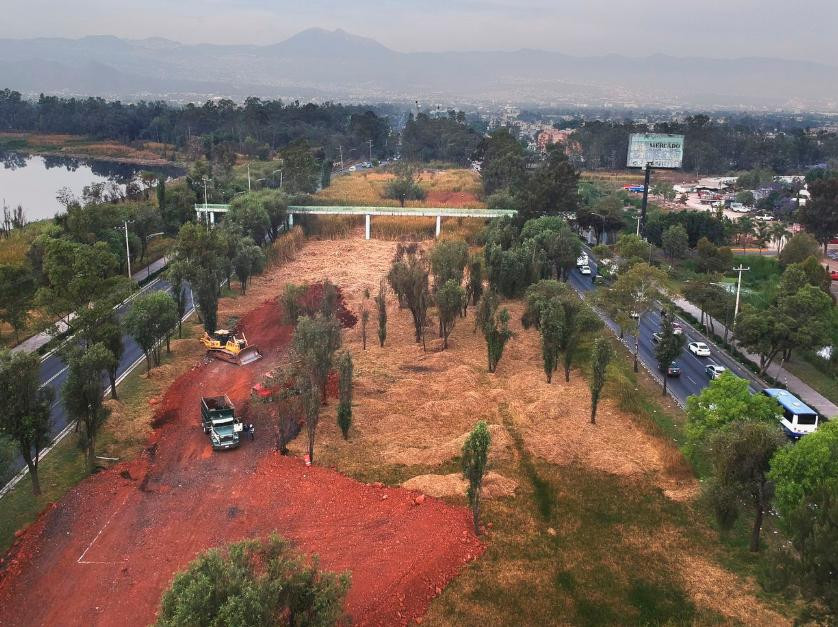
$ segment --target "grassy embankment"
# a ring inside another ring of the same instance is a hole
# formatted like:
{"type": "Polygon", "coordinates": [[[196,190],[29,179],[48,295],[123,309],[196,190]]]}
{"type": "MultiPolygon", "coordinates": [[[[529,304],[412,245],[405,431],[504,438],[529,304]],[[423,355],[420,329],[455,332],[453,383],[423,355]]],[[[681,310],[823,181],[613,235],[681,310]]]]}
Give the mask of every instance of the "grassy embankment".
{"type": "Polygon", "coordinates": [[[0,136],[0,149],[19,151],[25,153],[120,161],[152,165],[164,165],[176,159],[175,146],[156,142],[139,141],[126,144],[111,140],[102,140],[79,135],[12,132],[2,132],[0,136]]]}

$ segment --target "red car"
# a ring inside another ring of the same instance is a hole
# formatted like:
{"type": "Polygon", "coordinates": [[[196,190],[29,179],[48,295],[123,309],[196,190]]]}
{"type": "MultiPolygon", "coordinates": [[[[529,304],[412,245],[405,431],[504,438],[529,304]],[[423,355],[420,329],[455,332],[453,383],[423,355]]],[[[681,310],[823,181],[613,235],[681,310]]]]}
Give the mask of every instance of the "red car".
{"type": "Polygon", "coordinates": [[[836,281],[838,281],[838,270],[832,270],[830,274],[831,278],[831,280],[836,281]]]}

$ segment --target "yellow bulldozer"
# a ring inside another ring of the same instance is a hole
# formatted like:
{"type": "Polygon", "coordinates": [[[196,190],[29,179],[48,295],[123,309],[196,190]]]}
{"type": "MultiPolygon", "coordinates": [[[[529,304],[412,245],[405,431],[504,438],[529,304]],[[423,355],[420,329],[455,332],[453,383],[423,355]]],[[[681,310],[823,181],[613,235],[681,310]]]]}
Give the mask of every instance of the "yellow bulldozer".
{"type": "Polygon", "coordinates": [[[211,335],[205,332],[200,340],[207,349],[207,355],[211,357],[239,365],[246,365],[262,358],[257,346],[248,344],[246,337],[243,332],[238,338],[233,332],[219,328],[211,335]]]}

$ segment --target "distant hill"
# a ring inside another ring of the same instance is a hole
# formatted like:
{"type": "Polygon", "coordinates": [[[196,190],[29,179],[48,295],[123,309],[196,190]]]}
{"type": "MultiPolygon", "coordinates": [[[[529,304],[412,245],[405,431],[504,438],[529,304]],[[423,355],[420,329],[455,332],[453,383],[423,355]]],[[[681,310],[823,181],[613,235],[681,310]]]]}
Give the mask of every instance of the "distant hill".
{"type": "Polygon", "coordinates": [[[352,101],[419,100],[426,105],[441,101],[499,102],[503,103],[618,106],[667,106],[775,108],[838,111],[838,67],[808,62],[762,58],[713,59],[705,58],[680,58],[663,55],[634,58],[617,55],[579,57],[540,50],[400,53],[373,40],[337,30],[314,29],[306,30],[276,44],[264,46],[199,44],[188,45],[160,38],[126,40],[108,36],[93,36],[80,39],[41,38],[33,39],[0,39],[0,85],[28,93],[56,93],[128,98],[155,98],[181,99],[220,96],[239,98],[249,95],[290,98],[326,98],[352,101]]]}

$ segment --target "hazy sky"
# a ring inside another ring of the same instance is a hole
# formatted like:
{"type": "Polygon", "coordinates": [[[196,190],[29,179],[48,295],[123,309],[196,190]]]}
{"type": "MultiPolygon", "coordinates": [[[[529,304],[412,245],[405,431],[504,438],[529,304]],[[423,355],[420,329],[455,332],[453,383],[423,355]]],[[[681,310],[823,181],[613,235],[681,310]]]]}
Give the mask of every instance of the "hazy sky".
{"type": "Polygon", "coordinates": [[[499,0],[141,0],[0,0],[0,37],[24,38],[42,36],[79,37],[96,33],[133,38],[159,36],[189,43],[274,43],[308,27],[341,28],[355,34],[371,37],[399,51],[539,48],[581,55],[620,53],[640,55],[662,53],[679,56],[765,56],[806,59],[838,65],[838,0],[690,0],[499,0]]]}

